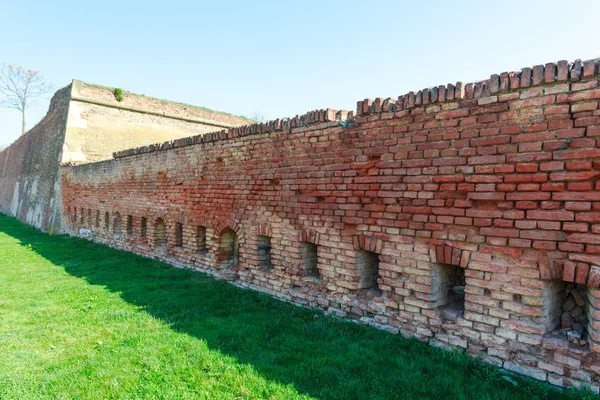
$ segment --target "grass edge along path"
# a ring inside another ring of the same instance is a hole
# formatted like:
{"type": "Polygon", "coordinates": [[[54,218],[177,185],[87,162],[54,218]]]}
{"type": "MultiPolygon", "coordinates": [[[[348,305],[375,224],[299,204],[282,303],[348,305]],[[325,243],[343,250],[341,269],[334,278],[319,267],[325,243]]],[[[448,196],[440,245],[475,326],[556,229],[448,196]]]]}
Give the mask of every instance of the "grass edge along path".
{"type": "Polygon", "coordinates": [[[562,391],[549,385],[500,370],[458,352],[448,352],[420,342],[328,316],[317,310],[297,307],[254,291],[242,289],[198,272],[170,267],[163,263],[81,239],[47,235],[0,213],[0,399],[131,399],[146,398],[177,399],[317,398],[328,399],[420,399],[429,398],[498,399],[572,399],[595,398],[591,393],[571,389],[562,391]]]}

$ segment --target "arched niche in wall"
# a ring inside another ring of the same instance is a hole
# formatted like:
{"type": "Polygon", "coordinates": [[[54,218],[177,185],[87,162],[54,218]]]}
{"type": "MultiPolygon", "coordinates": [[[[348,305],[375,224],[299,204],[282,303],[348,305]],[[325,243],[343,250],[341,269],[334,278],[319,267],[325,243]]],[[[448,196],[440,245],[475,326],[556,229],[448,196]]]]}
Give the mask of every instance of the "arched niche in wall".
{"type": "Polygon", "coordinates": [[[113,235],[114,239],[118,239],[121,238],[122,234],[122,220],[121,215],[118,211],[113,214],[113,235]]]}
{"type": "Polygon", "coordinates": [[[217,253],[217,261],[220,265],[220,269],[231,269],[239,267],[239,239],[237,233],[231,228],[227,227],[222,230],[219,236],[219,245],[217,253]]]}
{"type": "Polygon", "coordinates": [[[167,245],[166,230],[166,226],[165,222],[163,218],[159,217],[154,221],[153,226],[153,243],[155,251],[162,253],[166,252],[167,245]]]}
{"type": "Polygon", "coordinates": [[[540,274],[543,281],[544,305],[543,315],[545,323],[544,330],[548,336],[569,342],[569,346],[578,348],[583,351],[589,349],[595,352],[600,352],[600,336],[597,329],[600,324],[600,309],[596,307],[597,303],[596,299],[600,298],[600,267],[578,260],[581,256],[575,254],[570,260],[539,260],[540,274]]]}
{"type": "Polygon", "coordinates": [[[299,242],[301,262],[300,267],[298,270],[298,274],[308,277],[320,278],[322,276],[318,266],[319,262],[319,250],[320,236],[318,232],[307,228],[304,228],[300,230],[298,238],[299,242]]]}
{"type": "Polygon", "coordinates": [[[464,312],[465,308],[466,286],[466,280],[465,269],[467,268],[470,258],[470,251],[464,250],[448,245],[439,245],[435,247],[436,262],[432,264],[431,287],[431,299],[435,307],[441,310],[443,320],[454,321],[464,312]]]}
{"type": "Polygon", "coordinates": [[[380,256],[383,249],[383,240],[370,236],[361,235],[353,237],[353,241],[355,252],[355,267],[357,278],[357,289],[372,292],[377,295],[381,294],[378,283],[380,277],[379,272],[380,256]]]}

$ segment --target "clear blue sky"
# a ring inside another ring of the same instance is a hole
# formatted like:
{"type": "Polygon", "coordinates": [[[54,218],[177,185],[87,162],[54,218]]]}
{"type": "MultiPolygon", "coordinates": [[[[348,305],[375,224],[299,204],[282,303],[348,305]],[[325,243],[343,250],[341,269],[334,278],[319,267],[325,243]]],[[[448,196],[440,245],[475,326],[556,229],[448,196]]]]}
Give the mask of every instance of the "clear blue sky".
{"type": "MultiPolygon", "coordinates": [[[[0,63],[10,63],[41,71],[57,88],[65,86],[74,78],[247,116],[259,112],[269,119],[291,116],[318,108],[354,109],[358,99],[397,96],[409,91],[457,81],[469,82],[487,78],[491,74],[552,61],[596,58],[600,56],[599,31],[600,0],[584,0],[573,3],[552,0],[484,1],[319,1],[125,1],[62,1],[0,0],[0,63]]],[[[18,111],[0,109],[0,145],[12,142],[21,133],[18,111]]],[[[47,111],[47,98],[30,109],[28,126],[32,127],[47,111]]]]}

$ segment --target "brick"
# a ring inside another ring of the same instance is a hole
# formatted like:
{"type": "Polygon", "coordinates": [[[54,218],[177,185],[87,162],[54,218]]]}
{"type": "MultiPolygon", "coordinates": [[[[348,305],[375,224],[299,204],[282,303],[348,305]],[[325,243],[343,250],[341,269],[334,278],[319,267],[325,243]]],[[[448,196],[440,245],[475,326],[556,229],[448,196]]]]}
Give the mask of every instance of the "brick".
{"type": "Polygon", "coordinates": [[[552,63],[548,63],[545,65],[544,76],[544,82],[547,83],[554,83],[556,76],[557,71],[556,70],[556,64],[552,63]]]}
{"type": "Polygon", "coordinates": [[[556,374],[563,375],[564,375],[565,371],[563,367],[549,363],[548,363],[541,361],[538,363],[538,367],[546,371],[552,372],[556,374]]]}
{"type": "Polygon", "coordinates": [[[574,212],[568,211],[545,211],[531,210],[527,212],[527,219],[537,219],[555,221],[573,221],[575,217],[574,212]]]}
{"type": "Polygon", "coordinates": [[[538,164],[520,164],[516,165],[516,172],[519,173],[533,173],[538,172],[539,166],[538,164]]]}
{"type": "Polygon", "coordinates": [[[600,99],[600,89],[597,89],[593,90],[583,91],[571,94],[567,97],[569,102],[574,102],[586,100],[596,100],[600,99]]]}
{"type": "Polygon", "coordinates": [[[507,370],[518,373],[522,375],[528,376],[535,379],[545,381],[547,377],[547,373],[537,368],[520,365],[513,362],[507,361],[503,363],[503,367],[507,370]]]}
{"type": "Polygon", "coordinates": [[[570,70],[570,76],[572,81],[575,82],[580,80],[581,79],[582,71],[582,65],[581,60],[577,60],[571,65],[570,70]]]}
{"type": "Polygon", "coordinates": [[[587,101],[589,102],[578,103],[571,105],[571,111],[572,113],[576,113],[588,111],[593,111],[598,109],[598,101],[587,101]]]}
{"type": "Polygon", "coordinates": [[[531,193],[524,192],[519,193],[508,193],[506,196],[506,200],[522,200],[520,201],[527,200],[549,200],[552,195],[548,192],[529,192],[531,193]]]}
{"type": "Polygon", "coordinates": [[[565,222],[563,225],[563,230],[570,232],[587,232],[588,230],[588,225],[584,223],[565,222]]]}
{"type": "Polygon", "coordinates": [[[468,165],[494,164],[500,164],[505,162],[505,156],[503,155],[486,155],[488,156],[483,156],[469,157],[468,161],[468,165]]]}
{"type": "Polygon", "coordinates": [[[558,246],[559,250],[564,251],[566,251],[576,253],[582,253],[585,249],[585,245],[581,244],[569,243],[562,242],[558,244],[558,246]]]}
{"type": "Polygon", "coordinates": [[[598,87],[598,82],[594,80],[590,81],[589,81],[577,83],[572,83],[571,87],[571,91],[573,92],[582,91],[595,88],[598,87]]]}
{"type": "Polygon", "coordinates": [[[568,93],[570,90],[570,85],[568,84],[559,84],[561,85],[557,85],[545,88],[544,91],[545,94],[555,94],[568,93]]]}
{"type": "Polygon", "coordinates": [[[481,234],[490,236],[509,237],[515,238],[519,237],[519,231],[516,229],[491,228],[490,228],[481,228],[480,233],[481,231],[481,234]]]}
{"type": "Polygon", "coordinates": [[[565,82],[568,80],[569,74],[569,68],[568,61],[564,60],[562,60],[558,62],[557,67],[557,81],[560,82],[565,82]]]}
{"type": "Polygon", "coordinates": [[[495,326],[499,326],[500,323],[498,318],[483,315],[467,311],[465,311],[464,315],[465,319],[472,321],[478,322],[483,324],[495,326]]]}
{"type": "Polygon", "coordinates": [[[520,73],[516,72],[510,72],[509,75],[509,87],[511,90],[518,89],[520,86],[520,73]]]}
{"type": "Polygon", "coordinates": [[[588,279],[586,283],[588,287],[596,288],[600,286],[600,266],[591,265],[590,270],[588,275],[588,279]]]}
{"type": "Polygon", "coordinates": [[[552,173],[549,178],[554,181],[574,181],[589,180],[594,179],[600,176],[600,171],[587,171],[583,172],[576,172],[556,173],[552,173]]]}
{"type": "Polygon", "coordinates": [[[544,66],[542,65],[538,65],[533,67],[532,76],[532,84],[533,86],[537,86],[541,84],[543,82],[544,78],[544,66]]]}
{"type": "Polygon", "coordinates": [[[552,193],[552,200],[567,201],[600,201],[600,193],[592,192],[566,192],[562,193],[552,193]]]}
{"type": "Polygon", "coordinates": [[[563,278],[564,281],[569,282],[574,282],[575,280],[576,264],[570,261],[565,261],[563,269],[564,273],[563,278]]]}
{"type": "Polygon", "coordinates": [[[578,263],[577,265],[575,278],[575,282],[579,284],[584,284],[586,283],[589,271],[589,265],[588,265],[584,263],[578,263]]]}
{"type": "MultiPolygon", "coordinates": [[[[600,212],[580,212],[576,214],[576,220],[579,221],[583,222],[600,223],[600,212]]],[[[582,208],[587,204],[591,204],[588,202],[582,202],[583,206],[578,206],[582,208]]],[[[581,209],[577,211],[582,211],[586,209],[581,209]]],[[[573,203],[575,202],[570,202],[573,203]]]]}
{"type": "Polygon", "coordinates": [[[583,62],[583,77],[586,79],[592,79],[596,74],[596,61],[594,60],[587,60],[583,62]]]}
{"type": "Polygon", "coordinates": [[[585,233],[573,233],[569,235],[567,240],[570,242],[580,243],[599,244],[600,244],[600,235],[585,233]]]}
{"type": "Polygon", "coordinates": [[[567,350],[569,346],[568,342],[565,340],[551,337],[547,337],[542,340],[542,348],[550,350],[567,350]]]}
{"type": "Polygon", "coordinates": [[[555,361],[561,364],[564,364],[572,368],[580,368],[581,366],[581,361],[564,355],[560,353],[555,353],[554,358],[555,361]]]}
{"type": "Polygon", "coordinates": [[[600,265],[600,256],[587,254],[580,254],[574,253],[576,254],[570,254],[568,258],[574,261],[582,261],[582,262],[596,265],[600,265]]]}
{"type": "MultiPolygon", "coordinates": [[[[574,161],[570,162],[566,162],[565,166],[567,170],[590,170],[592,167],[592,162],[588,161],[574,161]]],[[[587,178],[589,179],[593,178],[593,175],[591,178],[587,178]]]]}
{"type": "Polygon", "coordinates": [[[532,69],[527,67],[522,69],[520,76],[520,87],[523,88],[531,86],[531,81],[532,69]]]}
{"type": "Polygon", "coordinates": [[[512,109],[520,109],[525,108],[538,107],[547,105],[555,103],[556,99],[554,95],[548,95],[550,96],[545,96],[532,98],[525,100],[511,102],[510,107],[512,109]]]}

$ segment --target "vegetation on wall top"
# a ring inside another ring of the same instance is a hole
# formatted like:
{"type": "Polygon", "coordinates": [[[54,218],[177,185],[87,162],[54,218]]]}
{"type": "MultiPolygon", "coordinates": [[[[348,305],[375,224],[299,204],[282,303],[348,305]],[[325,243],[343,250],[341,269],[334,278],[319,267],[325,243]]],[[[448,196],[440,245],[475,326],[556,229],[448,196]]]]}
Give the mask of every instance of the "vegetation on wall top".
{"type": "MultiPolygon", "coordinates": [[[[134,93],[127,91],[128,96],[137,96],[142,97],[159,102],[165,105],[179,105],[191,108],[192,109],[229,116],[234,118],[238,118],[249,122],[253,122],[255,121],[246,116],[242,116],[229,113],[228,112],[218,111],[205,107],[190,104],[186,103],[163,99],[143,94],[138,93],[134,93]]],[[[125,90],[119,88],[115,88],[108,86],[89,83],[77,80],[81,86],[82,85],[98,88],[104,90],[111,90],[116,98],[116,91],[120,89],[124,96],[126,92],[125,90]]]]}
{"type": "Polygon", "coordinates": [[[114,90],[114,94],[117,101],[122,102],[124,99],[124,94],[122,89],[120,88],[115,88],[114,90]]]}

